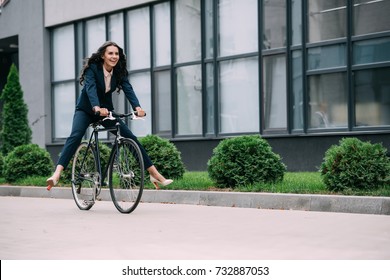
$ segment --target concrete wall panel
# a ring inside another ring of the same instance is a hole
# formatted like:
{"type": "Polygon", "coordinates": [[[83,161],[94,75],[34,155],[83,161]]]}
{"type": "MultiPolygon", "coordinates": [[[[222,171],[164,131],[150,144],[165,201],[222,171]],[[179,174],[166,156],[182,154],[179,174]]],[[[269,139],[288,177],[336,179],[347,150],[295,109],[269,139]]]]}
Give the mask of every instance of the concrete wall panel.
{"type": "Polygon", "coordinates": [[[44,21],[45,27],[48,27],[60,24],[94,16],[132,7],[155,1],[157,0],[117,0],[113,1],[101,0],[69,0],[65,1],[61,0],[44,0],[45,8],[45,17],[44,21]]]}

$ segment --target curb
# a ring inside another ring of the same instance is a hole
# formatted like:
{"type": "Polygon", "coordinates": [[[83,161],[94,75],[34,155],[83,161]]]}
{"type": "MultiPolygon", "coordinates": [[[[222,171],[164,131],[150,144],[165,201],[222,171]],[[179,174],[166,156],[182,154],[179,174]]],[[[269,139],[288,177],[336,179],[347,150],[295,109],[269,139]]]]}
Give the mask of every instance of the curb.
{"type": "MultiPolygon", "coordinates": [[[[229,207],[234,207],[264,209],[287,210],[351,213],[362,214],[390,215],[390,197],[341,196],[335,195],[288,194],[272,193],[256,193],[234,192],[200,191],[152,190],[144,190],[141,202],[147,203],[159,203],[184,204],[229,207]]],[[[0,196],[38,197],[43,198],[73,199],[72,192],[69,187],[58,187],[54,188],[49,192],[43,187],[17,186],[0,186],[0,196]]],[[[104,189],[99,196],[99,200],[107,201],[111,200],[109,190],[104,189]]]]}

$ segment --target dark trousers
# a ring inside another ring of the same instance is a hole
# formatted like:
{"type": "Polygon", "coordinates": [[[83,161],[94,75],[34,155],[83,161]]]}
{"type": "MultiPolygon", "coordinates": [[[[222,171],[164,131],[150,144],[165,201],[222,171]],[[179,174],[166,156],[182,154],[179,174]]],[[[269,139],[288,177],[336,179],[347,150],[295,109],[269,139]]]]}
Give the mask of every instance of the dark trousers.
{"type": "MultiPolygon", "coordinates": [[[[57,164],[62,166],[66,168],[81,142],[84,135],[88,127],[91,123],[96,122],[99,118],[91,115],[81,110],[76,109],[73,119],[72,130],[70,135],[67,139],[61,153],[57,164]]],[[[145,169],[150,168],[153,164],[151,160],[147,154],[144,148],[141,144],[136,137],[122,120],[120,120],[120,132],[123,137],[133,139],[137,143],[140,148],[143,157],[145,169]]],[[[105,121],[102,125],[106,127],[111,127],[115,125],[115,121],[105,121]]]]}

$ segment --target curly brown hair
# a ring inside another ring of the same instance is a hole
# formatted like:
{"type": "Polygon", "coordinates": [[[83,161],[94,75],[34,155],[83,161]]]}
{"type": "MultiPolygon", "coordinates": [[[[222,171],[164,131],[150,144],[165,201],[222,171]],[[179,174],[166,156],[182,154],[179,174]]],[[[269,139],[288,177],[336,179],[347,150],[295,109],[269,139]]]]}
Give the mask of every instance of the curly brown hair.
{"type": "Polygon", "coordinates": [[[121,83],[122,79],[128,75],[127,66],[126,56],[124,53],[123,49],[116,44],[117,43],[110,41],[108,41],[98,48],[97,52],[93,53],[90,57],[85,59],[83,68],[82,69],[80,77],[80,85],[84,85],[83,84],[85,77],[85,73],[91,64],[102,64],[103,62],[102,56],[103,56],[108,46],[114,46],[118,48],[119,54],[119,58],[118,62],[114,68],[113,70],[113,74],[118,81],[119,81],[118,86],[118,92],[120,91],[121,87],[121,83]]]}

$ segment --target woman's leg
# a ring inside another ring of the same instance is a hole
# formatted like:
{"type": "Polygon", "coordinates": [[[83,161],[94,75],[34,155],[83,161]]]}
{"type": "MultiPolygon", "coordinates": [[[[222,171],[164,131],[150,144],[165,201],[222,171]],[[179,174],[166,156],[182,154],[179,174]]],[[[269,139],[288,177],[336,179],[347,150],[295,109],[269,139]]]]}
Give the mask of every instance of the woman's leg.
{"type": "Polygon", "coordinates": [[[76,110],[73,119],[72,130],[70,136],[68,137],[62,150],[54,173],[47,181],[48,185],[54,186],[59,180],[60,176],[62,172],[68,165],[75,152],[80,144],[83,137],[90,123],[93,122],[93,117],[84,112],[80,110],[76,110]]]}
{"type": "Polygon", "coordinates": [[[46,182],[48,186],[48,190],[50,190],[51,187],[55,186],[58,182],[62,172],[64,169],[65,168],[61,165],[57,165],[55,170],[52,176],[46,180],[46,182]]]}

